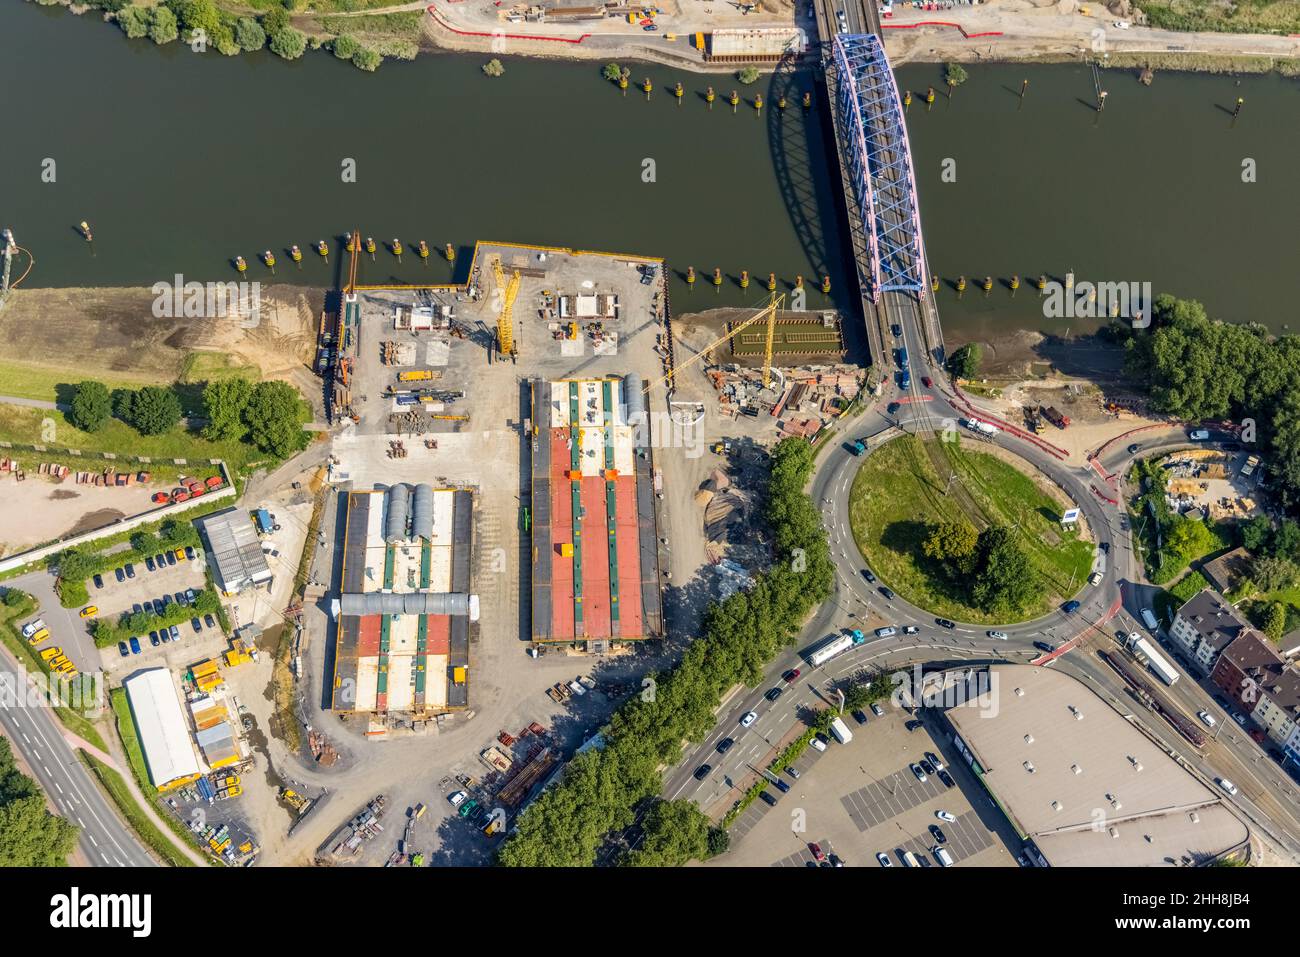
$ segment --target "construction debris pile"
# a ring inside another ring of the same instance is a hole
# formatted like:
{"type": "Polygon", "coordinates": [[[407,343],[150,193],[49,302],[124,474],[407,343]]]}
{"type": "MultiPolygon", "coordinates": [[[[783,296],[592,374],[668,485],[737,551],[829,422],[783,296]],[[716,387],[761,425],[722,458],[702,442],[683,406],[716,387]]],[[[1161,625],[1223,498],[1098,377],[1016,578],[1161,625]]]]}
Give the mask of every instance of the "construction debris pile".
{"type": "Polygon", "coordinates": [[[1237,468],[1239,455],[1208,448],[1173,453],[1160,467],[1167,472],[1165,491],[1166,502],[1173,511],[1195,519],[1219,520],[1248,518],[1260,511],[1252,492],[1259,473],[1257,456],[1247,457],[1244,464],[1237,468]]]}
{"type": "Polygon", "coordinates": [[[379,822],[385,811],[387,800],[386,795],[380,794],[373,799],[346,825],[331,840],[331,848],[330,853],[336,857],[356,856],[363,843],[373,840],[383,833],[385,827],[379,822]]]}
{"type": "Polygon", "coordinates": [[[829,366],[804,366],[786,370],[774,370],[774,380],[769,388],[762,387],[762,370],[728,364],[710,367],[705,373],[718,396],[720,412],[733,418],[740,415],[757,416],[765,412],[773,417],[788,416],[777,425],[784,434],[810,438],[814,437],[828,421],[842,414],[863,389],[863,371],[857,367],[841,364],[829,366]]]}
{"type": "Polygon", "coordinates": [[[753,518],[751,514],[752,500],[749,494],[735,486],[723,470],[715,469],[701,485],[695,496],[695,503],[703,509],[703,521],[706,538],[706,555],[711,563],[716,564],[721,560],[733,542],[745,539],[750,533],[753,518]]]}

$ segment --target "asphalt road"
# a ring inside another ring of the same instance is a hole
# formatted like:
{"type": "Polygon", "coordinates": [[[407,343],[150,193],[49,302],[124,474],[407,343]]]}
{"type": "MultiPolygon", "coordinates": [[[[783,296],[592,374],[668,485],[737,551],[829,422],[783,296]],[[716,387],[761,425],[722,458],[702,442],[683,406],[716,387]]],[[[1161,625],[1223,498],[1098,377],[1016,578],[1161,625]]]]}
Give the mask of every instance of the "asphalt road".
{"type": "MultiPolygon", "coordinates": [[[[0,727],[23,758],[59,814],[81,828],[79,846],[87,861],[94,866],[155,866],[155,862],[115,811],[62,735],[62,726],[49,708],[17,703],[10,694],[0,695],[0,727]]],[[[26,689],[26,673],[19,668],[5,649],[0,649],[0,677],[11,689],[26,689]]]]}

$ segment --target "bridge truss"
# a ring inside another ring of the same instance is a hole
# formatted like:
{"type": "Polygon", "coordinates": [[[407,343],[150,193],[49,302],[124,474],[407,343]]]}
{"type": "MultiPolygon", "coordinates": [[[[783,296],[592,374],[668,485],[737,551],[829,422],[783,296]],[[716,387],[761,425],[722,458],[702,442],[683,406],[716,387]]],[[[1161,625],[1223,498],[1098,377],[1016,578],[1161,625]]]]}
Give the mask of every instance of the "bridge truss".
{"type": "Polygon", "coordinates": [[[926,275],[916,192],[910,150],[899,92],[881,42],[877,35],[839,35],[833,37],[831,65],[835,72],[835,107],[843,140],[841,147],[853,190],[863,218],[869,262],[858,264],[871,300],[878,303],[881,292],[900,291],[924,295],[926,275]]]}

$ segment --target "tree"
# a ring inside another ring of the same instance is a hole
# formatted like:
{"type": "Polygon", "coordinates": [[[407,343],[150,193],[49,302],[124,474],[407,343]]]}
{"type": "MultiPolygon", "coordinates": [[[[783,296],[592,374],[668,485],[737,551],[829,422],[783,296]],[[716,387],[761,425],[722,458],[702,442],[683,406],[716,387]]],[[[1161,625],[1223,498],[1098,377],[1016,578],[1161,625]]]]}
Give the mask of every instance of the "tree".
{"type": "Polygon", "coordinates": [[[923,553],[928,557],[940,561],[957,558],[965,558],[975,551],[979,535],[971,525],[961,522],[945,522],[930,526],[930,531],[922,546],[923,553]]]}
{"type": "Polygon", "coordinates": [[[251,52],[262,49],[266,44],[267,40],[265,32],[260,24],[254,19],[250,17],[241,17],[236,21],[234,33],[235,39],[240,49],[246,52],[251,52]]]}
{"type": "Polygon", "coordinates": [[[505,71],[503,65],[499,59],[494,58],[482,67],[483,73],[490,77],[498,77],[503,75],[505,71]]]}
{"type": "Polygon", "coordinates": [[[306,48],[306,41],[304,35],[291,27],[286,26],[282,29],[269,34],[270,38],[269,47],[277,55],[288,60],[293,60],[301,57],[306,48]]]}
{"type": "Polygon", "coordinates": [[[761,74],[759,69],[752,67],[746,67],[738,71],[737,78],[741,83],[746,85],[755,83],[760,78],[761,74]]]}
{"type": "Polygon", "coordinates": [[[1252,553],[1258,553],[1264,550],[1272,534],[1272,525],[1270,519],[1264,515],[1257,515],[1239,527],[1242,546],[1252,553]]]}
{"type": "Polygon", "coordinates": [[[154,8],[149,29],[150,38],[158,45],[164,45],[175,41],[179,35],[179,25],[176,17],[172,10],[164,6],[159,6],[154,8]]]}
{"type": "Polygon", "coordinates": [[[263,17],[262,24],[264,31],[268,36],[272,36],[290,27],[290,21],[287,11],[281,7],[273,7],[263,17]]]}
{"type": "Polygon", "coordinates": [[[129,38],[136,39],[145,37],[149,33],[151,16],[148,10],[140,6],[130,5],[118,12],[116,21],[129,38]]]}
{"type": "Polygon", "coordinates": [[[1014,532],[1005,526],[992,526],[980,532],[978,547],[979,556],[978,569],[970,586],[971,599],[976,606],[987,613],[1013,613],[1023,608],[1034,600],[1041,590],[1041,585],[1027,554],[1016,541],[1014,532]]]}
{"type": "Polygon", "coordinates": [[[352,36],[345,34],[336,38],[333,43],[333,53],[337,58],[345,60],[351,60],[360,48],[359,42],[352,36]]]}
{"type": "Polygon", "coordinates": [[[1260,619],[1260,629],[1274,642],[1280,641],[1286,632],[1287,617],[1286,606],[1280,601],[1270,601],[1266,606],[1260,619]]]}
{"type": "Polygon", "coordinates": [[[3,602],[6,607],[13,608],[20,606],[31,597],[25,592],[17,588],[11,588],[5,590],[3,598],[3,602]]]}
{"type": "Polygon", "coordinates": [[[359,47],[352,56],[351,61],[354,66],[367,72],[374,72],[381,64],[384,57],[376,51],[367,47],[359,47]]]}
{"type": "Polygon", "coordinates": [[[1269,551],[1272,555],[1288,559],[1294,562],[1300,561],[1300,524],[1290,519],[1285,519],[1280,524],[1270,540],[1269,551]]]}
{"type": "Polygon", "coordinates": [[[73,394],[69,416],[70,422],[77,428],[86,432],[97,432],[112,415],[112,404],[110,394],[106,386],[99,382],[87,379],[76,386],[73,394]]]}
{"type": "Polygon", "coordinates": [[[48,812],[44,799],[36,782],[18,769],[8,740],[0,737],[0,867],[64,867],[80,832],[75,825],[48,812]]]}
{"type": "Polygon", "coordinates": [[[972,379],[978,374],[982,358],[982,347],[977,343],[969,343],[960,347],[950,355],[948,364],[950,372],[957,378],[966,379],[972,379]]]}
{"type": "Polygon", "coordinates": [[[953,90],[965,82],[968,78],[967,72],[959,63],[947,63],[945,66],[945,82],[950,90],[950,95],[953,90]]]}
{"type": "Polygon", "coordinates": [[[694,802],[687,800],[664,801],[656,799],[644,818],[642,838],[637,847],[627,854],[623,862],[625,866],[679,867],[692,859],[703,859],[709,855],[709,838],[711,823],[694,802]]]}
{"type": "Polygon", "coordinates": [[[603,78],[611,82],[617,82],[622,75],[622,71],[619,65],[615,62],[611,62],[606,64],[602,71],[603,78]]]}
{"type": "Polygon", "coordinates": [[[262,451],[284,459],[305,447],[310,437],[301,427],[309,419],[309,412],[296,390],[285,382],[269,381],[259,383],[253,388],[244,409],[243,419],[254,444],[262,451]]]}
{"type": "Polygon", "coordinates": [[[243,438],[247,430],[243,417],[253,390],[252,383],[241,377],[232,377],[227,379],[210,381],[204,388],[203,399],[208,422],[203,431],[203,436],[211,441],[238,440],[243,438]]]}
{"type": "Polygon", "coordinates": [[[1290,588],[1300,582],[1300,566],[1286,557],[1263,556],[1254,559],[1251,564],[1250,576],[1261,593],[1270,593],[1290,588]]]}
{"type": "Polygon", "coordinates": [[[723,853],[729,848],[729,835],[727,831],[720,827],[713,827],[709,829],[707,844],[707,857],[715,857],[723,853]]]}
{"type": "Polygon", "coordinates": [[[143,435],[157,435],[168,431],[177,425],[183,415],[179,400],[173,389],[154,386],[147,386],[130,394],[130,398],[125,401],[122,418],[143,435]]]}

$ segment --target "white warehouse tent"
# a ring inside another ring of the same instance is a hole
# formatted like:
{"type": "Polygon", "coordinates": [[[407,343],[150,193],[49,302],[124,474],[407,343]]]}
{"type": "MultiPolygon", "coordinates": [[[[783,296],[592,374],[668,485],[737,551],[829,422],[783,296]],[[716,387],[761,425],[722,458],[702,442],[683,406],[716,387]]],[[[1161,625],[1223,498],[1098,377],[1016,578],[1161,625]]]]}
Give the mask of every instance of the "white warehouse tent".
{"type": "Polygon", "coordinates": [[[124,682],[151,780],[160,791],[175,783],[184,783],[202,772],[191,742],[188,726],[177,690],[170,673],[164,668],[155,668],[136,674],[124,682]]]}

